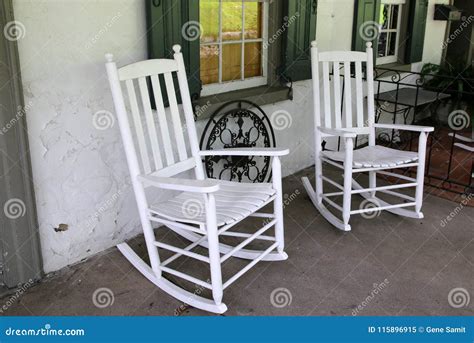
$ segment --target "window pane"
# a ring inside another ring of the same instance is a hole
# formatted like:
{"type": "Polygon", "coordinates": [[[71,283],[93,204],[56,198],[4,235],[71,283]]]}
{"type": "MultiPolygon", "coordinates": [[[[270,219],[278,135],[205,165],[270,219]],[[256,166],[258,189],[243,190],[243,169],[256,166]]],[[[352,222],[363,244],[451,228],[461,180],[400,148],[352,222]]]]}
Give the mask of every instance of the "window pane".
{"type": "Polygon", "coordinates": [[[242,1],[222,1],[222,41],[237,40],[242,40],[242,1]]]}
{"type": "Polygon", "coordinates": [[[214,83],[218,82],[219,53],[219,49],[218,45],[209,45],[205,46],[200,46],[200,77],[203,84],[207,84],[214,83]]]}
{"type": "Polygon", "coordinates": [[[396,47],[396,35],[398,35],[394,32],[392,33],[390,33],[389,40],[389,44],[388,55],[391,56],[395,55],[396,47]]]}
{"type": "Polygon", "coordinates": [[[222,80],[224,81],[241,80],[241,43],[238,44],[227,44],[223,45],[222,66],[222,80]]]}
{"type": "Polygon", "coordinates": [[[398,14],[400,6],[401,5],[392,5],[391,14],[390,29],[396,29],[398,24],[398,14]]]}
{"type": "Polygon", "coordinates": [[[245,9],[245,28],[244,26],[245,34],[245,39],[254,39],[262,37],[262,4],[261,2],[244,2],[245,9]]]}
{"type": "Polygon", "coordinates": [[[245,62],[244,74],[245,78],[260,76],[262,76],[262,43],[259,42],[255,43],[245,43],[245,55],[244,64],[245,62]]]}
{"type": "Polygon", "coordinates": [[[200,8],[200,22],[202,30],[201,35],[201,43],[215,42],[218,40],[219,20],[219,2],[214,0],[200,0],[199,4],[200,8]]]}
{"type": "Polygon", "coordinates": [[[387,33],[386,32],[382,32],[384,33],[381,33],[378,42],[378,57],[382,57],[386,56],[387,37],[387,33]]]}
{"type": "Polygon", "coordinates": [[[381,25],[381,29],[383,30],[387,29],[388,25],[388,14],[390,5],[388,5],[384,4],[386,5],[381,5],[381,9],[380,13],[379,24],[381,25]]]}

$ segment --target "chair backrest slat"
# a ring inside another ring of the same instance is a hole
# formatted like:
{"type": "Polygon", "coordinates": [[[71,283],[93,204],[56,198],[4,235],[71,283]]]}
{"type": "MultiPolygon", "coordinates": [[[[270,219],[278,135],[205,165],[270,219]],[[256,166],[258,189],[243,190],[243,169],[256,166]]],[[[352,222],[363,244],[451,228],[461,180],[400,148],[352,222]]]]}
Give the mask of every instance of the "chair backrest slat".
{"type": "Polygon", "coordinates": [[[364,126],[364,119],[363,100],[364,96],[363,94],[362,71],[362,64],[359,60],[355,62],[356,82],[356,106],[357,110],[356,114],[357,118],[357,126],[360,127],[364,126]]]}
{"type": "Polygon", "coordinates": [[[163,146],[165,153],[166,161],[167,165],[171,165],[175,163],[172,147],[169,131],[163,99],[161,95],[162,93],[158,75],[152,75],[151,78],[152,85],[155,102],[157,109],[157,115],[159,123],[161,133],[161,137],[163,142],[163,146]]]}
{"type": "Polygon", "coordinates": [[[149,161],[147,145],[145,140],[145,136],[140,115],[133,79],[129,79],[125,81],[129,99],[130,103],[132,117],[136,133],[136,137],[140,153],[143,169],[145,173],[150,173],[151,171],[150,161],[149,161]]]}
{"type": "Polygon", "coordinates": [[[344,64],[344,84],[345,106],[344,105],[345,112],[345,126],[349,128],[353,126],[352,123],[352,91],[351,68],[351,62],[349,61],[345,61],[344,64]]]}
{"type": "Polygon", "coordinates": [[[121,134],[131,175],[135,183],[137,175],[144,174],[171,177],[187,171],[193,169],[197,179],[204,179],[205,175],[201,159],[191,100],[188,87],[184,62],[179,45],[174,45],[174,59],[158,59],[136,62],[118,69],[111,54],[106,55],[107,62],[106,66],[121,134]],[[178,90],[183,105],[178,105],[176,90],[178,90]],[[165,93],[169,103],[169,108],[165,108],[164,95],[165,93]],[[127,91],[123,93],[121,83],[125,83],[127,91]],[[156,106],[156,112],[152,107],[153,102],[156,106]],[[177,79],[179,87],[174,85],[177,79]],[[128,103],[124,98],[128,95],[128,103]],[[180,117],[184,114],[185,121],[180,117]],[[192,152],[190,157],[188,151],[192,152]]]}
{"type": "Polygon", "coordinates": [[[331,97],[330,93],[329,68],[329,62],[323,62],[323,80],[324,102],[324,126],[328,127],[332,127],[331,120],[331,106],[330,101],[331,97]]]}
{"type": "Polygon", "coordinates": [[[333,63],[333,71],[334,79],[333,77],[334,94],[333,92],[334,98],[334,119],[335,127],[337,128],[341,128],[341,100],[340,77],[340,65],[337,61],[333,63]]]}
{"type": "MultiPolygon", "coordinates": [[[[337,51],[319,52],[316,43],[312,41],[311,48],[314,108],[316,118],[314,123],[329,128],[349,128],[358,134],[369,135],[369,144],[375,144],[375,132],[373,126],[375,116],[374,105],[373,54],[372,46],[370,42],[366,44],[367,48],[365,52],[353,51],[337,51]],[[364,81],[363,67],[365,63],[366,79],[364,81]],[[364,106],[366,95],[367,97],[367,106],[364,106]],[[323,88],[321,95],[320,90],[321,84],[323,88]]],[[[328,134],[320,134],[324,137],[328,134]]]]}
{"type": "Polygon", "coordinates": [[[187,155],[184,138],[183,131],[183,127],[181,121],[177,102],[174,85],[173,78],[171,73],[164,73],[165,82],[169,101],[171,114],[173,125],[175,138],[177,145],[179,157],[180,162],[187,159],[187,155]]]}
{"type": "Polygon", "coordinates": [[[151,148],[155,165],[155,169],[159,169],[163,168],[163,165],[160,152],[156,128],[152,112],[150,100],[150,95],[148,89],[147,80],[145,76],[138,78],[139,87],[141,95],[143,108],[148,129],[148,136],[150,140],[151,144],[151,148]]]}

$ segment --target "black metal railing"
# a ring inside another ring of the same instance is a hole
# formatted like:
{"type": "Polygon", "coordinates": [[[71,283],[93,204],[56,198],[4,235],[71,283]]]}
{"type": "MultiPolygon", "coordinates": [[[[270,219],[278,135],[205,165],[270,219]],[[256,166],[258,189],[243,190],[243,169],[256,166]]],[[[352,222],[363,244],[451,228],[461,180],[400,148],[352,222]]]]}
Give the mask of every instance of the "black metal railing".
{"type": "MultiPolygon", "coordinates": [[[[390,116],[393,123],[400,122],[400,115],[404,124],[424,124],[436,127],[435,131],[430,137],[427,158],[426,175],[428,184],[434,187],[459,193],[472,192],[473,153],[467,150],[456,149],[457,137],[474,139],[471,120],[474,103],[472,99],[474,92],[474,79],[468,79],[460,75],[454,76],[404,71],[386,68],[377,68],[375,72],[376,98],[377,110],[376,121],[381,120],[381,116],[385,113],[390,116]],[[462,157],[459,161],[453,157],[457,153],[461,153],[462,157]],[[461,83],[469,86],[461,88],[457,86],[461,83]],[[445,105],[440,112],[441,104],[445,105]],[[446,164],[446,169],[441,168],[446,164]]],[[[379,144],[386,144],[407,150],[412,150],[416,145],[416,135],[411,133],[404,136],[396,135],[394,131],[390,133],[383,132],[378,135],[379,144]]]]}

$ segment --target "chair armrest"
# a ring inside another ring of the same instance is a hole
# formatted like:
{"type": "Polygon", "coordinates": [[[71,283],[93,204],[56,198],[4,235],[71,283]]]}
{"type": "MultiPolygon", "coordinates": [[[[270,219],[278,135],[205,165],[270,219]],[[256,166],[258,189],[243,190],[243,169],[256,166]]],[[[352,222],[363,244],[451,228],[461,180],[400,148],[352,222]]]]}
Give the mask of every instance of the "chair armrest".
{"type": "Polygon", "coordinates": [[[466,137],[460,134],[450,133],[449,132],[448,136],[453,137],[457,140],[468,143],[474,143],[474,138],[466,137]]]}
{"type": "Polygon", "coordinates": [[[219,190],[219,183],[215,180],[206,179],[204,180],[182,179],[178,178],[161,177],[150,175],[139,175],[138,178],[139,181],[145,184],[151,185],[159,188],[179,191],[199,193],[211,193],[215,192],[219,190]]]}
{"type": "Polygon", "coordinates": [[[339,136],[345,138],[356,138],[357,134],[353,132],[347,130],[331,128],[323,127],[319,127],[317,128],[320,132],[334,136],[339,136]]]}
{"type": "Polygon", "coordinates": [[[373,127],[377,128],[394,129],[411,131],[420,132],[432,132],[434,131],[434,127],[425,126],[411,125],[407,125],[387,124],[381,124],[377,123],[373,125],[375,126],[373,127]]]}
{"type": "Polygon", "coordinates": [[[288,155],[289,153],[289,149],[273,148],[225,148],[227,149],[205,150],[199,152],[200,156],[212,156],[216,155],[233,156],[272,156],[274,157],[288,155]]]}
{"type": "Polygon", "coordinates": [[[467,151],[472,152],[474,153],[474,147],[472,147],[462,143],[455,143],[454,145],[458,147],[467,151]]]}

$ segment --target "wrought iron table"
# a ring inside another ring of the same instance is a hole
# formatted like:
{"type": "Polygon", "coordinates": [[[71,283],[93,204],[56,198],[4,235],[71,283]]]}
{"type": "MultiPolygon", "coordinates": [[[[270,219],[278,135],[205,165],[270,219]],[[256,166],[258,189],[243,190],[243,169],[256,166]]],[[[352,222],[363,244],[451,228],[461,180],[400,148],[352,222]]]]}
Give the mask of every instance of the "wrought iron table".
{"type": "MultiPolygon", "coordinates": [[[[396,89],[376,94],[376,100],[379,110],[376,114],[376,122],[378,122],[382,112],[388,113],[392,115],[394,125],[397,121],[397,115],[402,113],[403,119],[403,124],[408,124],[407,122],[408,116],[413,108],[413,118],[410,124],[417,124],[416,116],[421,107],[423,109],[431,106],[431,111],[432,115],[436,113],[436,110],[441,100],[448,99],[451,95],[443,93],[426,90],[419,87],[409,87],[399,88],[397,87],[396,89]],[[393,104],[394,106],[393,110],[387,109],[387,104],[393,104]]],[[[389,141],[389,142],[393,144],[394,134],[393,129],[389,141]]],[[[410,141],[410,149],[411,147],[411,138],[410,141]]]]}

